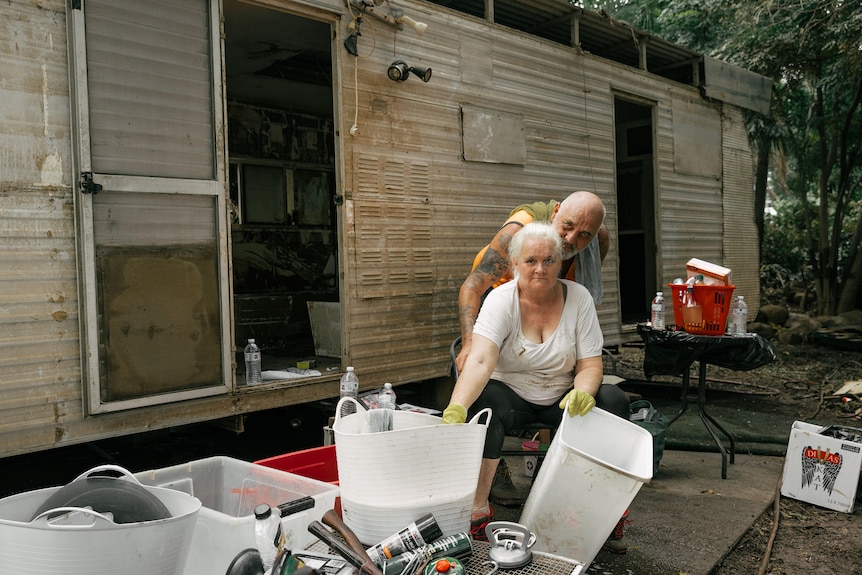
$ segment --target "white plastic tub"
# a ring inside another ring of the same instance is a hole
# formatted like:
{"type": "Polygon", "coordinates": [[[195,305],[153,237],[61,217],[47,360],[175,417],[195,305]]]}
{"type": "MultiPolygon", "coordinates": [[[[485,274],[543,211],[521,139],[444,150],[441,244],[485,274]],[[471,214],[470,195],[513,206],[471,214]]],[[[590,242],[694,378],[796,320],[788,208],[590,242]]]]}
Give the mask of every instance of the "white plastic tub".
{"type": "Polygon", "coordinates": [[[524,507],[520,522],[536,534],[537,540],[534,549],[572,558],[583,564],[586,570],[643,484],[652,478],[653,438],[647,430],[598,408],[594,408],[585,416],[570,417],[564,412],[561,424],[549,448],[524,507]]]}
{"type": "Polygon", "coordinates": [[[255,547],[253,510],[258,504],[267,503],[274,509],[280,504],[311,497],[314,504],[312,508],[282,517],[282,523],[289,549],[303,549],[317,540],[307,529],[309,523],[320,519],[325,512],[334,507],[339,488],[335,485],[264,466],[220,455],[169,467],[140,472],[135,475],[143,484],[169,488],[193,495],[202,502],[184,575],[223,575],[236,555],[246,549],[255,547]]]}
{"type": "MultiPolygon", "coordinates": [[[[32,517],[44,502],[62,487],[52,487],[11,496],[0,500],[0,573],[20,575],[117,575],[181,575],[185,568],[201,502],[190,495],[172,490],[153,487],[146,488],[168,508],[170,518],[132,523],[114,523],[108,516],[81,508],[64,507],[56,509],[66,512],[62,517],[48,520],[54,513],[48,510],[37,518],[32,517]]],[[[95,471],[116,466],[100,466],[82,475],[83,477],[95,471]]],[[[133,481],[131,473],[121,470],[133,481]]]]}
{"type": "Polygon", "coordinates": [[[343,520],[368,547],[376,544],[428,513],[432,513],[444,536],[469,531],[472,502],[475,495],[490,410],[483,410],[468,423],[460,425],[444,425],[440,417],[408,411],[394,411],[393,416],[393,431],[370,432],[370,412],[357,405],[357,413],[341,416],[342,403],[355,400],[345,398],[339,401],[333,426],[339,475],[343,520]]]}

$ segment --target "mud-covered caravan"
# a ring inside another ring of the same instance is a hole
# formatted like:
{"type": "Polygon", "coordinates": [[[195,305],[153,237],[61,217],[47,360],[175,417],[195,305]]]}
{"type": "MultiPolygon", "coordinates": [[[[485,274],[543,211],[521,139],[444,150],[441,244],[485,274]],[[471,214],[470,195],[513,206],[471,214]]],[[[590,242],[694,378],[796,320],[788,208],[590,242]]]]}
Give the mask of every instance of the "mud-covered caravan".
{"type": "Polygon", "coordinates": [[[456,295],[474,254],[491,236],[513,206],[529,201],[560,199],[575,189],[593,190],[605,200],[612,243],[604,268],[604,299],[598,310],[608,346],[619,342],[627,326],[645,317],[649,297],[695,257],[732,267],[738,291],[756,302],[758,265],[752,195],[753,161],[743,122],[744,108],[765,112],[770,92],[763,78],[654,38],[559,0],[256,0],[20,0],[0,7],[0,377],[0,457],[334,397],[345,366],[354,365],[364,388],[445,378],[450,368],[448,346],[458,332],[456,295]],[[256,386],[245,385],[242,349],[251,336],[263,347],[263,370],[282,372],[256,386]],[[303,359],[318,373],[289,373],[303,359]]]}

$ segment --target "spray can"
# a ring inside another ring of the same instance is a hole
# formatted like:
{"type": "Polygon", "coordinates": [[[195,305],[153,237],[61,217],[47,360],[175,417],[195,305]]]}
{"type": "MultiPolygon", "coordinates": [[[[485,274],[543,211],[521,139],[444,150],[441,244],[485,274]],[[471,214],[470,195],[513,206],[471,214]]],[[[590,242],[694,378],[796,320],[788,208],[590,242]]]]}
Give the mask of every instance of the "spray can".
{"type": "Polygon", "coordinates": [[[463,532],[442,537],[429,544],[412,551],[408,551],[384,562],[381,566],[383,575],[398,575],[403,572],[406,567],[415,561],[429,560],[446,557],[459,558],[469,556],[472,552],[472,545],[469,533],[463,532]]]}
{"type": "Polygon", "coordinates": [[[382,565],[384,561],[406,552],[417,549],[434,541],[443,535],[433,515],[429,513],[367,550],[368,557],[378,565],[382,565]]]}

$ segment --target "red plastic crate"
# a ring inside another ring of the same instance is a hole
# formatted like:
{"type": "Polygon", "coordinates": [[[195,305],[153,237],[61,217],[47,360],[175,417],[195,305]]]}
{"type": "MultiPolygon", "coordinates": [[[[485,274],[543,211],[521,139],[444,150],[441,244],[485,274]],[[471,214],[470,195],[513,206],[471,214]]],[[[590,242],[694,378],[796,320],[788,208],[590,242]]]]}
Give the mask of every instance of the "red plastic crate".
{"type": "Polygon", "coordinates": [[[335,445],[328,445],[284,454],[256,461],[254,463],[305,477],[338,485],[339,481],[335,445]]]}
{"type": "Polygon", "coordinates": [[[686,284],[669,284],[672,290],[672,299],[675,324],[689,333],[697,335],[708,335],[717,336],[724,335],[730,308],[732,304],[732,296],[735,286],[704,285],[694,285],[694,299],[702,308],[702,320],[700,324],[684,322],[683,313],[683,297],[687,288],[686,284]]]}

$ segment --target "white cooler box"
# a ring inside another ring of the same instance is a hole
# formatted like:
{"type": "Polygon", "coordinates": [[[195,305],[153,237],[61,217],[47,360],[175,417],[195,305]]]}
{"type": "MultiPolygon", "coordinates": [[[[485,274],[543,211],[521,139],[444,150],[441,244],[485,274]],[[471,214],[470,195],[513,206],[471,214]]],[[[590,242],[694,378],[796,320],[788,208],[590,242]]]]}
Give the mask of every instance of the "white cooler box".
{"type": "Polygon", "coordinates": [[[220,575],[226,572],[232,560],[243,550],[256,547],[254,536],[254,508],[261,503],[268,503],[274,510],[283,503],[298,510],[281,518],[288,545],[292,549],[303,549],[317,540],[307,529],[309,523],[320,519],[326,511],[333,508],[339,492],[338,486],[264,466],[227,457],[211,457],[174,466],[136,473],[135,477],[145,485],[169,488],[184,492],[198,498],[202,502],[184,575],[220,575]]]}

